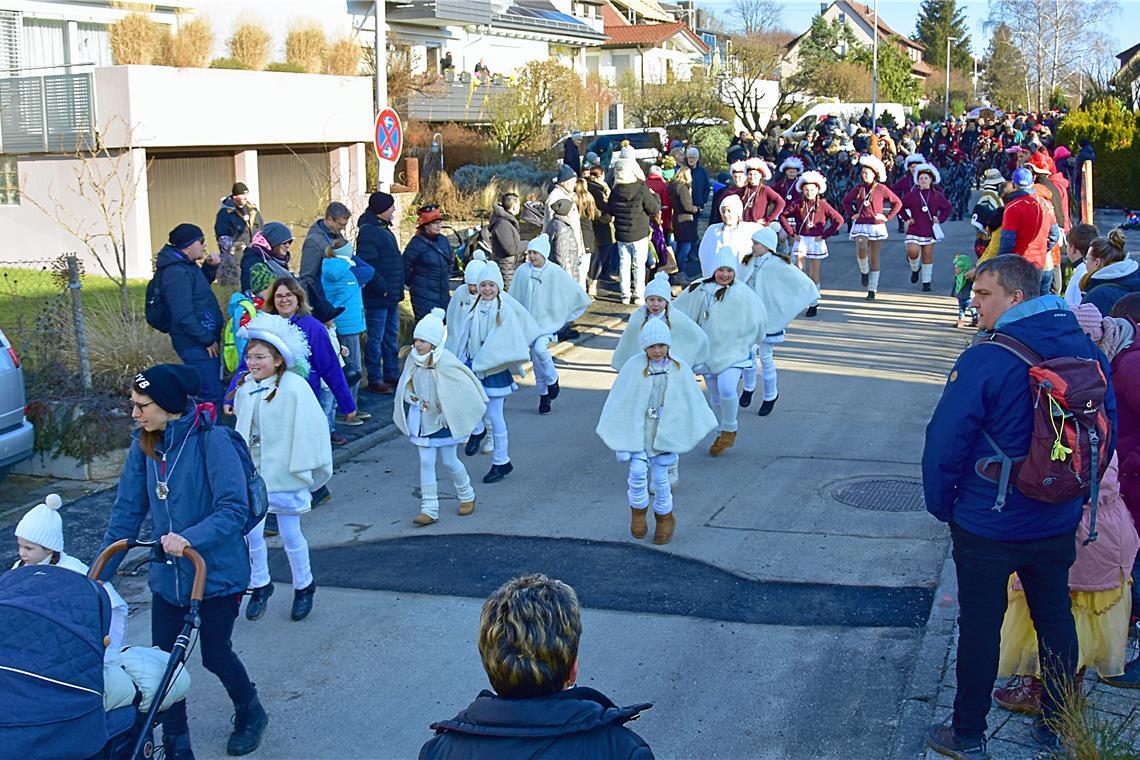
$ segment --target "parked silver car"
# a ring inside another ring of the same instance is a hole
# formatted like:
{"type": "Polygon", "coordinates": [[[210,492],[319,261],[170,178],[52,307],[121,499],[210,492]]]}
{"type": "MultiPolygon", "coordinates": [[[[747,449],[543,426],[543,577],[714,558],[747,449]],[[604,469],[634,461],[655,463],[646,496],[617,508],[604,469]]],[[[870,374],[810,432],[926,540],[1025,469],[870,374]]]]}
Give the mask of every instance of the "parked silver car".
{"type": "Polygon", "coordinates": [[[25,409],[26,399],[23,373],[17,353],[1,329],[0,332],[0,479],[9,467],[30,458],[33,454],[34,428],[25,418],[25,409]]]}

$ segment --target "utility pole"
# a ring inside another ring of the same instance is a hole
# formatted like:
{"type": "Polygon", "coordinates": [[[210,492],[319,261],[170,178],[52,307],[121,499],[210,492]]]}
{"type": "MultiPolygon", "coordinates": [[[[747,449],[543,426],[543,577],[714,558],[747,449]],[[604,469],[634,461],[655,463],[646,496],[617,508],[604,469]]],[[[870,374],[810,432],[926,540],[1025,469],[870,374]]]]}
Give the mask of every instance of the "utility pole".
{"type": "Polygon", "coordinates": [[[956,41],[960,38],[948,35],[946,49],[946,68],[945,91],[945,107],[944,120],[948,120],[950,113],[950,57],[951,43],[956,41]]]}
{"type": "Polygon", "coordinates": [[[388,105],[388,97],[386,75],[386,41],[384,28],[386,24],[386,15],[385,0],[374,0],[375,31],[374,36],[374,55],[376,74],[375,90],[376,96],[376,103],[375,112],[378,113],[388,105]]]}
{"type": "Polygon", "coordinates": [[[878,17],[878,0],[874,1],[874,19],[872,32],[873,40],[873,66],[871,118],[872,122],[872,133],[876,130],[877,122],[878,73],[878,52],[879,40],[878,17]]]}

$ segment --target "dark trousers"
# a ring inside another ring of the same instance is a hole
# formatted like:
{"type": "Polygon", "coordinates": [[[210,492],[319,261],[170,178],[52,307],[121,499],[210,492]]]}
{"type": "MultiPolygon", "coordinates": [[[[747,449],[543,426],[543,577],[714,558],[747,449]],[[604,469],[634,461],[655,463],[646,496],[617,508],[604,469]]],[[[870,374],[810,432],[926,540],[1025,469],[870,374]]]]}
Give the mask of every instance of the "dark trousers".
{"type": "Polygon", "coordinates": [[[395,382],[400,376],[398,349],[399,312],[396,304],[366,308],[366,318],[365,365],[368,383],[377,383],[383,381],[395,382]]]}
{"type": "MultiPolygon", "coordinates": [[[[203,599],[199,609],[201,623],[198,642],[203,666],[220,679],[235,706],[244,706],[254,698],[256,692],[242,663],[232,648],[231,636],[240,605],[241,594],[203,599]]],[[[153,595],[151,619],[152,644],[169,652],[182,628],[190,607],[173,606],[158,595],[153,595]]],[[[182,701],[175,704],[163,714],[162,724],[165,736],[188,732],[186,702],[182,701]]]]}
{"type": "Polygon", "coordinates": [[[979,537],[951,524],[954,560],[956,565],[960,611],[957,659],[957,692],[954,703],[953,727],[963,739],[973,740],[983,736],[987,728],[986,717],[991,705],[991,694],[998,670],[1000,631],[1007,605],[1007,587],[1011,573],[1017,572],[1024,588],[1029,609],[1037,633],[1044,688],[1042,706],[1046,719],[1058,710],[1066,689],[1071,688],[1078,654],[1078,646],[1068,587],[1068,572],[1075,559],[1075,529],[1059,536],[1028,542],[1002,542],[979,537]]]}
{"type": "Polygon", "coordinates": [[[201,378],[201,387],[198,395],[201,401],[213,403],[219,415],[221,414],[222,400],[225,390],[221,381],[221,363],[219,357],[210,357],[205,347],[197,346],[193,346],[175,350],[179,357],[185,365],[193,367],[197,370],[201,378]]]}
{"type": "Polygon", "coordinates": [[[595,250],[590,257],[587,278],[594,281],[601,280],[607,276],[608,265],[611,258],[616,247],[613,243],[608,245],[597,246],[595,250]]]}

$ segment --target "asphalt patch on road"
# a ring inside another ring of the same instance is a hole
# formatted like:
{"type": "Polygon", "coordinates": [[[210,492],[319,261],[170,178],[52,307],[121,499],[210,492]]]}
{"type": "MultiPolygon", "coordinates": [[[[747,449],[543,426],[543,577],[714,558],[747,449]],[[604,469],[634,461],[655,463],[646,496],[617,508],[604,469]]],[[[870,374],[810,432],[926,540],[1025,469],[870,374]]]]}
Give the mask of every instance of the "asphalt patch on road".
{"type": "MultiPolygon", "coordinates": [[[[313,549],[310,556],[317,585],[372,590],[484,598],[511,577],[540,572],[572,584],[585,607],[628,612],[686,616],[737,623],[794,626],[921,628],[926,625],[934,589],[915,587],[898,588],[762,581],[744,578],[702,562],[637,545],[576,539],[474,534],[470,535],[416,536],[313,549]]],[[[274,580],[288,583],[291,577],[283,551],[270,550],[270,562],[274,580]]]]}

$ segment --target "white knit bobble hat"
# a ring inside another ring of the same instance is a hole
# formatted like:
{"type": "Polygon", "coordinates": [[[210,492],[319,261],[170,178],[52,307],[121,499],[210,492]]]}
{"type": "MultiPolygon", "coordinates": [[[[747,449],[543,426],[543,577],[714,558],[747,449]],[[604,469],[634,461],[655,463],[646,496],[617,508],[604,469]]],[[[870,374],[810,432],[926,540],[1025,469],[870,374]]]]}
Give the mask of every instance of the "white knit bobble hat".
{"type": "Polygon", "coordinates": [[[464,283],[468,285],[478,285],[487,262],[485,260],[473,259],[466,265],[464,272],[464,283]]]}
{"type": "Polygon", "coordinates": [[[640,332],[639,341],[641,349],[644,350],[651,346],[659,344],[671,345],[671,332],[663,319],[648,319],[640,332]]]}
{"type": "Polygon", "coordinates": [[[751,239],[753,242],[758,243],[772,252],[776,251],[778,246],[778,235],[775,229],[771,226],[766,226],[758,229],[752,234],[751,239]]]}
{"type": "Polygon", "coordinates": [[[534,251],[540,254],[545,258],[549,258],[551,247],[549,236],[545,233],[541,233],[527,243],[526,251],[534,251]]]}
{"type": "Polygon", "coordinates": [[[415,328],[413,338],[429,342],[434,348],[443,344],[445,331],[444,323],[445,311],[439,308],[433,308],[430,313],[421,319],[415,328]]]}
{"type": "Polygon", "coordinates": [[[485,264],[480,273],[479,285],[485,282],[492,282],[496,284],[501,292],[503,289],[503,279],[498,263],[489,261],[485,264]]]}
{"type": "Polygon", "coordinates": [[[652,297],[659,297],[670,303],[672,299],[672,290],[669,281],[669,277],[664,271],[659,271],[646,286],[644,292],[645,298],[652,297]]]}
{"type": "Polygon", "coordinates": [[[743,203],[740,197],[735,194],[729,194],[723,198],[719,205],[719,210],[723,211],[726,207],[730,206],[734,208],[738,218],[743,216],[743,203]]]}
{"type": "Polygon", "coordinates": [[[729,268],[738,273],[739,265],[739,260],[732,248],[726,246],[720,248],[714,256],[712,263],[712,271],[721,268],[729,268]]]}
{"type": "Polygon", "coordinates": [[[18,538],[56,552],[64,552],[64,541],[61,518],[58,512],[62,505],[62,499],[56,494],[49,494],[45,500],[25,514],[16,527],[15,534],[18,538]]]}

